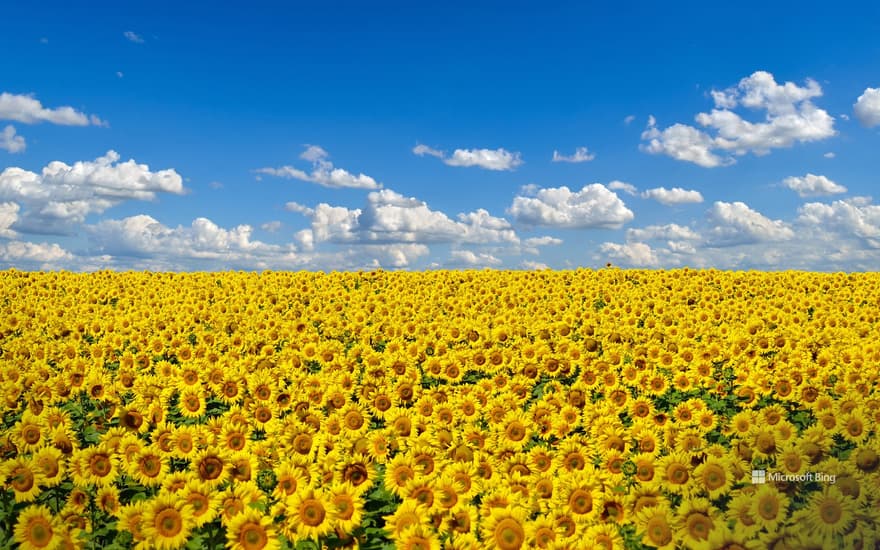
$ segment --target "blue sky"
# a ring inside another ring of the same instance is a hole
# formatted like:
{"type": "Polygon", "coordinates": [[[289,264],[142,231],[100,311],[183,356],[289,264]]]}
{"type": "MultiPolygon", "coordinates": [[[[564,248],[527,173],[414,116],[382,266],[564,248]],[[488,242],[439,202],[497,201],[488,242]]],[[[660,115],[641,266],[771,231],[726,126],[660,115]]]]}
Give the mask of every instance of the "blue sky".
{"type": "Polygon", "coordinates": [[[490,267],[518,269],[618,266],[668,268],[682,266],[745,269],[877,270],[880,265],[880,205],[875,204],[880,136],[880,8],[866,3],[676,3],[674,10],[651,3],[445,3],[427,6],[409,2],[256,2],[246,7],[176,2],[38,3],[7,5],[0,60],[0,266],[24,269],[412,269],[490,267]]]}

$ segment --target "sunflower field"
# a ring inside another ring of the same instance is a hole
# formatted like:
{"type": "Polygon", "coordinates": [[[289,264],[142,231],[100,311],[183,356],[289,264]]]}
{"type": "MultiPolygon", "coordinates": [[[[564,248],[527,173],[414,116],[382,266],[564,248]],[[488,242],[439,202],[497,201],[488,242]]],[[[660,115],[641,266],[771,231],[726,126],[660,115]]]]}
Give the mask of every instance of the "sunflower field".
{"type": "Polygon", "coordinates": [[[774,273],[703,270],[640,271],[609,268],[599,270],[541,271],[127,273],[1,272],[0,285],[0,548],[43,549],[69,548],[390,549],[775,549],[880,548],[880,389],[880,276],[873,274],[774,273]]]}

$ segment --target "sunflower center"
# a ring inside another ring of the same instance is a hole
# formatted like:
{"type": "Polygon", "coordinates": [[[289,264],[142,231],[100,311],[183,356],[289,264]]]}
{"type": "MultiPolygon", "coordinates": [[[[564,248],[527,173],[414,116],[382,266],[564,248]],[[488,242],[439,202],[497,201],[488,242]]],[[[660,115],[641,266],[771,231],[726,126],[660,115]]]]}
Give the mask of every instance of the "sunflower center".
{"type": "Polygon", "coordinates": [[[91,459],[89,463],[89,468],[92,473],[100,477],[105,477],[111,472],[111,463],[108,456],[104,454],[96,454],[91,459]]]}
{"type": "Polygon", "coordinates": [[[299,515],[302,522],[308,526],[314,527],[322,524],[325,518],[326,513],[322,504],[317,499],[307,499],[302,502],[299,515]]]}
{"type": "Polygon", "coordinates": [[[498,547],[503,550],[513,550],[521,548],[524,540],[524,531],[521,525],[513,518],[503,518],[496,526],[494,531],[495,541],[498,547]]]}
{"type": "Polygon", "coordinates": [[[20,492],[27,492],[34,486],[34,474],[25,468],[19,468],[14,470],[11,477],[12,481],[11,484],[14,490],[20,492]]]}
{"type": "Polygon", "coordinates": [[[574,514],[585,514],[591,512],[593,503],[591,493],[583,489],[577,489],[572,492],[569,498],[569,504],[574,514]]]}
{"type": "Polygon", "coordinates": [[[29,530],[29,540],[32,546],[40,548],[47,546],[50,542],[53,535],[53,531],[50,524],[44,518],[37,518],[35,521],[31,522],[29,530]]]}
{"type": "Polygon", "coordinates": [[[221,475],[223,468],[223,463],[221,459],[217,457],[209,456],[202,460],[199,465],[199,475],[202,480],[212,480],[216,479],[221,475]]]}
{"type": "Polygon", "coordinates": [[[154,525],[160,536],[165,537],[172,538],[182,531],[183,527],[183,521],[181,515],[176,509],[170,508],[166,508],[157,514],[155,518],[154,525]]]}
{"type": "Polygon", "coordinates": [[[766,520],[771,520],[777,517],[779,509],[779,504],[776,498],[772,496],[761,499],[758,508],[759,515],[766,520]]]}
{"type": "Polygon", "coordinates": [[[22,437],[25,442],[29,445],[34,445],[38,443],[41,437],[41,433],[39,427],[31,425],[24,427],[22,433],[22,437]]]}
{"type": "Polygon", "coordinates": [[[697,512],[689,515],[687,521],[687,529],[690,535],[698,539],[704,539],[708,538],[708,534],[712,527],[711,519],[703,513],[697,512]]]}
{"type": "Polygon", "coordinates": [[[259,524],[253,523],[246,523],[241,529],[239,541],[245,550],[258,550],[264,548],[268,543],[268,537],[266,532],[259,524]]]}
{"type": "Polygon", "coordinates": [[[719,465],[712,464],[707,465],[703,476],[704,483],[707,489],[711,491],[721,488],[724,484],[726,480],[725,472],[719,465]]]}
{"type": "Polygon", "coordinates": [[[842,517],[843,511],[840,505],[836,500],[830,499],[825,499],[820,506],[819,513],[821,520],[827,524],[832,525],[837,524],[842,517]]]}
{"type": "Polygon", "coordinates": [[[667,477],[670,482],[677,484],[683,484],[687,482],[689,478],[689,475],[687,469],[684,465],[676,463],[668,465],[667,472],[667,477]]]}
{"type": "Polygon", "coordinates": [[[149,477],[156,477],[160,472],[161,468],[161,464],[157,457],[151,455],[142,458],[140,462],[141,472],[145,475],[149,477]]]}
{"type": "Polygon", "coordinates": [[[346,427],[352,430],[357,430],[361,428],[364,422],[362,415],[357,411],[350,411],[345,415],[344,420],[346,427]]]}
{"type": "Polygon", "coordinates": [[[669,526],[664,518],[660,517],[653,517],[648,521],[646,532],[648,537],[653,545],[659,547],[667,545],[672,539],[672,534],[669,526]]]}

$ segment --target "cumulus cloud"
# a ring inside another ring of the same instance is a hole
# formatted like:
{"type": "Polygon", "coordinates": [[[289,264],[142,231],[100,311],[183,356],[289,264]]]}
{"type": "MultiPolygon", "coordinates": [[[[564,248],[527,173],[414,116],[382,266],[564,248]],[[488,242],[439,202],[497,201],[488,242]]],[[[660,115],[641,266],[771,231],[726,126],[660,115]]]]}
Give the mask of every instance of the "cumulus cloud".
{"type": "Polygon", "coordinates": [[[641,195],[644,198],[652,199],[665,205],[672,205],[692,203],[699,203],[703,202],[703,197],[700,192],[693,190],[687,190],[677,187],[670,189],[662,187],[645,190],[641,195]]]}
{"type": "Polygon", "coordinates": [[[311,242],[356,243],[495,243],[519,244],[519,239],[509,222],[504,219],[493,216],[484,209],[458,215],[455,221],[442,212],[431,209],[425,202],[413,197],[406,197],[388,188],[369,193],[365,207],[354,209],[321,203],[313,208],[294,202],[286,203],[285,209],[299,213],[311,219],[310,237],[311,242]]]}
{"type": "Polygon", "coordinates": [[[280,230],[283,225],[281,221],[274,220],[261,224],[261,229],[270,233],[274,233],[280,230]]]}
{"type": "Polygon", "coordinates": [[[308,172],[294,167],[285,165],[279,168],[257,168],[256,173],[291,179],[296,179],[321,185],[325,187],[339,188],[379,189],[383,186],[373,178],[362,173],[357,175],[336,167],[328,160],[329,156],[327,152],[319,146],[307,145],[305,150],[299,157],[312,163],[312,171],[308,172]]]}
{"type": "Polygon", "coordinates": [[[510,171],[523,164],[520,153],[516,152],[509,152],[502,148],[496,149],[456,149],[451,156],[447,157],[445,152],[420,144],[413,148],[413,153],[419,156],[431,156],[441,159],[447,165],[459,167],[479,167],[490,170],[499,171],[510,171]]]}
{"type": "Polygon", "coordinates": [[[607,187],[612,190],[619,190],[633,196],[637,195],[637,188],[633,185],[625,182],[614,180],[609,183],[607,187]]]}
{"type": "Polygon", "coordinates": [[[861,124],[867,127],[872,127],[880,125],[880,88],[867,88],[862,95],[859,96],[854,106],[854,113],[861,124]]]}
{"type": "Polygon", "coordinates": [[[3,92],[0,96],[0,120],[10,120],[26,124],[33,124],[43,122],[47,122],[60,125],[81,126],[94,125],[105,125],[106,123],[94,115],[87,115],[68,106],[59,107],[53,109],[44,107],[40,101],[30,95],[22,95],[3,92]]]}
{"type": "Polygon", "coordinates": [[[144,39],[139,35],[132,31],[126,31],[122,34],[126,39],[134,43],[140,44],[144,44],[144,39]]]}
{"type": "Polygon", "coordinates": [[[484,267],[501,265],[502,261],[498,258],[488,253],[479,253],[469,250],[453,250],[450,254],[450,259],[449,263],[453,265],[462,265],[470,267],[484,266],[484,267]]]}
{"type": "Polygon", "coordinates": [[[524,242],[525,245],[531,247],[554,245],[562,244],[562,239],[557,238],[550,236],[542,236],[540,237],[534,237],[526,239],[524,242]]]}
{"type": "Polygon", "coordinates": [[[201,217],[193,220],[190,226],[168,227],[149,215],[138,215],[120,219],[104,220],[86,228],[93,254],[120,257],[149,258],[176,265],[190,261],[198,261],[208,265],[226,266],[231,265],[253,268],[292,266],[300,265],[303,260],[298,257],[293,246],[272,245],[252,239],[252,228],[248,225],[240,225],[230,229],[220,227],[209,219],[201,217]]]}
{"type": "Polygon", "coordinates": [[[55,243],[34,243],[22,241],[11,241],[6,243],[0,242],[0,261],[11,266],[16,266],[36,264],[43,268],[50,267],[52,263],[73,259],[73,255],[55,243]]]}
{"type": "Polygon", "coordinates": [[[636,241],[657,240],[700,240],[700,235],[688,227],[673,223],[647,226],[643,228],[632,228],[628,229],[626,235],[628,240],[636,241]]]}
{"type": "Polygon", "coordinates": [[[578,147],[573,155],[567,156],[559,153],[558,151],[554,150],[552,160],[554,162],[561,162],[578,163],[591,161],[595,158],[595,154],[588,151],[588,147],[578,147]]]}
{"type": "Polygon", "coordinates": [[[11,125],[7,125],[1,133],[0,131],[0,149],[4,149],[10,153],[16,153],[24,151],[26,147],[25,139],[22,136],[16,135],[16,129],[11,125]]]}
{"type": "Polygon", "coordinates": [[[622,244],[607,242],[600,245],[600,250],[606,257],[630,266],[643,267],[653,267],[659,265],[659,258],[653,249],[647,244],[639,242],[632,242],[622,244]]]}
{"type": "Polygon", "coordinates": [[[711,246],[731,246],[740,244],[773,241],[783,241],[794,238],[794,232],[788,224],[781,220],[772,220],[752,209],[743,202],[736,202],[732,203],[717,201],[709,211],[707,215],[710,226],[707,243],[711,246]]]}
{"type": "Polygon", "coordinates": [[[825,158],[832,159],[836,156],[834,152],[827,152],[822,156],[825,158]]]}
{"type": "Polygon", "coordinates": [[[634,214],[615,193],[598,182],[584,187],[579,191],[573,192],[567,186],[540,189],[533,197],[517,195],[508,211],[515,220],[523,224],[533,226],[546,226],[564,228],[617,228],[634,219],[634,214]]]}
{"type": "Polygon", "coordinates": [[[59,161],[54,161],[45,166],[39,174],[16,167],[7,168],[0,173],[0,200],[12,200],[25,208],[16,228],[22,232],[45,233],[66,233],[71,224],[82,223],[88,214],[99,213],[126,200],[154,200],[158,193],[182,194],[185,190],[180,175],[173,169],[151,171],[147,165],[137,163],[133,160],[119,162],[120,156],[113,150],[93,161],[82,161],[69,165],[59,161]]]}
{"type": "Polygon", "coordinates": [[[725,166],[735,162],[735,157],[751,153],[762,156],[773,149],[789,147],[798,142],[809,142],[822,140],[838,134],[833,128],[834,120],[825,110],[817,108],[811,100],[823,94],[818,82],[808,79],[803,87],[789,81],[779,85],[772,74],[764,71],[758,71],[727,90],[710,92],[716,107],[711,112],[697,114],[695,119],[706,131],[687,125],[678,123],[662,130],[658,129],[654,117],[650,117],[648,125],[641,138],[646,142],[640,146],[641,150],[654,154],[664,154],[673,158],[707,167],[725,166]],[[753,122],[746,120],[732,110],[738,107],[764,112],[764,122],[753,122]]]}
{"type": "Polygon", "coordinates": [[[547,264],[540,262],[529,260],[524,260],[520,265],[521,268],[527,270],[545,270],[551,268],[547,264]]]}
{"type": "Polygon", "coordinates": [[[838,184],[825,176],[808,173],[805,177],[788,177],[783,180],[783,185],[796,192],[801,198],[820,196],[825,196],[834,194],[847,193],[846,187],[838,184]]]}
{"type": "Polygon", "coordinates": [[[880,206],[871,204],[869,198],[863,197],[855,197],[850,199],[838,200],[830,204],[814,202],[805,204],[799,208],[797,222],[808,227],[821,228],[827,231],[833,231],[848,235],[853,235],[860,238],[873,240],[880,239],[880,206]]]}
{"type": "Polygon", "coordinates": [[[17,236],[17,232],[12,229],[13,224],[17,221],[20,208],[18,204],[13,202],[4,202],[0,204],[0,238],[14,238],[17,236]]]}
{"type": "Polygon", "coordinates": [[[438,158],[443,159],[445,155],[443,151],[438,150],[422,144],[419,144],[413,148],[412,152],[418,156],[426,156],[424,155],[432,156],[438,158]]]}

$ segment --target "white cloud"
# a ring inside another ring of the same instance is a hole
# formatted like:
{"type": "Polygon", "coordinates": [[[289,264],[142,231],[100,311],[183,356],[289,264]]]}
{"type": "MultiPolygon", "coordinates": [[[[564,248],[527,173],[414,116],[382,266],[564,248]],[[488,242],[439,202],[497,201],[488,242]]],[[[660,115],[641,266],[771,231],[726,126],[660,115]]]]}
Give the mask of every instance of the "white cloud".
{"type": "Polygon", "coordinates": [[[624,124],[627,125],[628,125],[634,121],[636,117],[635,115],[629,115],[624,118],[624,124]]]}
{"type": "Polygon", "coordinates": [[[591,161],[595,158],[595,154],[589,152],[587,147],[578,147],[573,155],[567,156],[560,154],[558,151],[554,150],[552,160],[554,162],[561,162],[578,163],[591,161]]]}
{"type": "Polygon", "coordinates": [[[139,35],[132,31],[126,31],[122,34],[126,39],[134,43],[140,44],[144,44],[144,39],[139,35]]]}
{"type": "Polygon", "coordinates": [[[369,193],[364,208],[353,209],[321,203],[312,208],[291,201],[284,206],[287,210],[301,214],[311,219],[311,242],[358,243],[500,243],[519,244],[519,239],[510,224],[504,219],[493,216],[483,209],[460,214],[455,221],[442,212],[430,209],[424,201],[411,197],[406,197],[389,189],[369,193]]]}
{"type": "Polygon", "coordinates": [[[639,145],[641,150],[654,154],[664,154],[678,160],[691,162],[704,167],[715,167],[732,164],[733,159],[723,159],[712,152],[714,141],[709,135],[691,126],[677,123],[661,131],[656,128],[653,117],[651,117],[648,126],[641,136],[643,140],[648,140],[648,144],[639,145]]]}
{"type": "Polygon", "coordinates": [[[0,96],[0,120],[11,120],[26,124],[33,124],[43,122],[47,122],[60,125],[81,126],[94,125],[107,125],[104,121],[93,115],[87,115],[68,106],[60,107],[53,109],[43,107],[40,101],[29,95],[20,95],[3,92],[0,96]]]}
{"type": "Polygon", "coordinates": [[[824,158],[832,159],[836,156],[834,152],[828,152],[823,155],[824,158]]]}
{"type": "Polygon", "coordinates": [[[158,193],[182,194],[185,190],[180,175],[172,169],[151,171],[147,165],[137,163],[133,160],[118,162],[121,157],[114,151],[109,151],[106,155],[91,161],[82,161],[69,165],[59,161],[54,161],[45,166],[39,174],[15,167],[6,168],[0,175],[0,200],[11,200],[26,208],[19,221],[19,230],[25,232],[67,232],[71,224],[82,223],[88,214],[99,213],[125,200],[154,200],[158,193]]]}
{"type": "Polygon", "coordinates": [[[707,216],[711,226],[706,244],[719,247],[768,241],[783,241],[794,238],[794,233],[789,225],[781,220],[772,220],[752,209],[743,202],[736,202],[732,203],[717,201],[709,211],[707,216]]]}
{"type": "Polygon", "coordinates": [[[427,155],[442,159],[443,159],[445,155],[443,151],[438,150],[422,144],[419,144],[413,148],[412,152],[418,156],[423,156],[427,155]]]}
{"type": "Polygon", "coordinates": [[[880,206],[870,204],[870,199],[863,197],[855,197],[850,199],[838,200],[830,204],[814,202],[805,204],[799,208],[797,222],[808,227],[821,228],[826,231],[833,231],[866,239],[880,239],[880,206]]]}
{"type": "Polygon", "coordinates": [[[20,241],[12,241],[5,243],[0,242],[0,261],[7,263],[9,265],[17,265],[36,263],[41,265],[41,267],[49,267],[43,264],[51,264],[58,261],[71,260],[73,255],[55,243],[35,243],[20,241]]]}
{"type": "Polygon", "coordinates": [[[559,245],[563,243],[562,239],[557,238],[550,236],[543,236],[539,237],[534,237],[526,239],[523,244],[530,247],[544,246],[555,245],[559,245]]]}
{"type": "Polygon", "coordinates": [[[457,265],[463,265],[472,267],[479,266],[488,266],[499,265],[503,262],[499,258],[487,253],[476,253],[470,250],[453,250],[450,254],[450,264],[457,265]]]}
{"type": "Polygon", "coordinates": [[[252,228],[248,225],[240,225],[230,229],[220,227],[209,219],[201,217],[193,220],[190,226],[168,227],[149,215],[138,215],[116,220],[106,220],[86,227],[89,240],[95,254],[139,258],[146,258],[176,266],[187,265],[212,266],[231,266],[252,268],[289,267],[301,265],[304,259],[297,256],[293,245],[279,246],[252,240],[252,228]]]}
{"type": "Polygon", "coordinates": [[[635,242],[622,244],[607,242],[600,245],[600,251],[607,256],[607,257],[630,266],[651,267],[659,265],[659,260],[657,255],[653,249],[647,244],[639,242],[635,242]]]}
{"type": "Polygon", "coordinates": [[[11,125],[7,125],[1,133],[0,131],[0,149],[4,149],[10,153],[16,153],[24,151],[26,147],[25,139],[22,136],[16,135],[16,129],[11,125]]]}
{"type": "Polygon", "coordinates": [[[642,228],[631,228],[627,230],[626,235],[627,240],[635,241],[658,240],[700,240],[700,235],[688,227],[673,223],[662,225],[653,225],[642,228]]]}
{"type": "Polygon", "coordinates": [[[279,168],[262,168],[255,170],[259,174],[265,174],[290,179],[296,179],[321,185],[326,187],[338,188],[378,189],[383,186],[371,177],[362,173],[355,175],[343,169],[335,168],[330,161],[326,160],[329,156],[325,150],[315,145],[307,145],[306,149],[299,157],[312,162],[314,169],[309,173],[291,166],[283,166],[279,168]]]}
{"type": "Polygon", "coordinates": [[[867,127],[872,127],[880,125],[880,88],[867,88],[859,97],[854,105],[854,113],[861,124],[867,127]]]}
{"type": "Polygon", "coordinates": [[[550,269],[548,265],[544,263],[528,260],[524,260],[520,265],[523,269],[530,270],[543,270],[550,269]]]}
{"type": "Polygon", "coordinates": [[[261,224],[261,229],[270,233],[274,233],[280,230],[283,225],[281,221],[274,220],[261,224]]]}
{"type": "Polygon", "coordinates": [[[612,190],[619,190],[633,196],[637,195],[637,188],[633,185],[625,182],[614,180],[609,183],[607,187],[612,190]]]}
{"type": "Polygon", "coordinates": [[[490,170],[500,171],[511,170],[523,164],[520,153],[516,152],[511,153],[502,148],[494,150],[486,149],[456,149],[451,157],[444,160],[447,165],[462,167],[470,167],[475,166],[490,170]]]}
{"type": "Polygon", "coordinates": [[[117,77],[121,79],[122,78],[124,77],[124,73],[121,71],[117,71],[116,74],[117,77]]]}
{"type": "Polygon", "coordinates": [[[510,171],[523,164],[520,153],[516,152],[509,152],[502,148],[493,150],[489,149],[456,149],[451,157],[447,157],[443,151],[419,144],[412,149],[413,153],[419,156],[431,156],[441,159],[447,165],[459,167],[479,167],[490,170],[501,171],[510,171]]]}
{"type": "Polygon", "coordinates": [[[811,142],[828,138],[837,134],[833,127],[834,119],[825,111],[814,106],[810,99],[823,95],[818,82],[808,79],[805,86],[799,86],[791,82],[777,84],[772,74],[764,71],[758,71],[738,82],[737,86],[721,91],[711,92],[716,107],[709,113],[699,113],[695,118],[699,124],[715,134],[684,124],[675,124],[661,131],[656,126],[652,116],[641,138],[648,142],[639,146],[642,150],[655,154],[664,154],[676,159],[691,162],[706,167],[724,166],[736,162],[734,157],[751,153],[762,156],[775,148],[789,147],[798,142],[811,142]],[[765,111],[765,122],[749,122],[731,110],[739,106],[765,111]]]}
{"type": "Polygon", "coordinates": [[[662,187],[645,190],[641,195],[644,198],[652,199],[665,205],[673,205],[691,203],[699,203],[703,202],[703,197],[700,192],[693,190],[687,190],[677,187],[670,189],[662,187]]]}
{"type": "Polygon", "coordinates": [[[14,202],[4,202],[0,204],[0,238],[14,238],[17,236],[17,232],[12,229],[13,224],[17,221],[20,208],[18,204],[14,202]]]}
{"type": "Polygon", "coordinates": [[[808,197],[823,196],[835,194],[846,193],[847,189],[843,186],[836,183],[825,176],[808,173],[805,177],[788,177],[783,180],[783,184],[787,187],[797,192],[800,197],[804,198],[808,197]]]}
{"type": "Polygon", "coordinates": [[[603,185],[597,183],[584,186],[579,192],[572,192],[568,187],[548,188],[540,189],[534,197],[516,196],[508,211],[517,221],[526,225],[559,227],[564,228],[617,228],[633,219],[634,215],[617,195],[603,185]]]}

